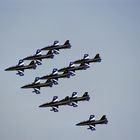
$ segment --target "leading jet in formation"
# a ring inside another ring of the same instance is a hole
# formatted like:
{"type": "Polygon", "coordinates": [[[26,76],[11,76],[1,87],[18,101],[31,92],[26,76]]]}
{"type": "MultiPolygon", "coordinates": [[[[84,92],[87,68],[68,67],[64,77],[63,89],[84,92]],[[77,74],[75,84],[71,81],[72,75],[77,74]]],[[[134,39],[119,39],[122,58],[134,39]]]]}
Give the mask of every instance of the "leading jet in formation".
{"type": "Polygon", "coordinates": [[[30,56],[24,58],[23,60],[35,60],[38,65],[41,65],[43,63],[41,61],[44,59],[53,59],[54,58],[54,54],[53,50],[49,50],[47,54],[43,54],[42,56],[42,52],[41,49],[38,49],[34,55],[30,56]]]}
{"type": "Polygon", "coordinates": [[[70,72],[69,70],[69,72],[65,72],[61,74],[58,74],[58,69],[54,68],[51,74],[40,77],[41,80],[51,79],[58,80],[60,78],[70,78],[70,76],[75,76],[75,73],[74,72],[70,72]]]}
{"type": "Polygon", "coordinates": [[[71,48],[71,44],[70,44],[69,40],[66,40],[64,44],[62,45],[59,44],[59,41],[54,41],[53,45],[45,47],[40,50],[44,50],[42,51],[46,50],[54,50],[52,51],[56,54],[59,54],[59,50],[62,49],[67,49],[71,48]]]}
{"type": "Polygon", "coordinates": [[[18,65],[10,67],[4,70],[7,71],[17,71],[17,73],[16,74],[20,76],[23,76],[24,74],[24,70],[27,69],[36,69],[37,65],[36,65],[35,61],[31,61],[28,65],[24,65],[24,60],[22,59],[21,61],[20,59],[18,65]]]}
{"type": "Polygon", "coordinates": [[[90,59],[88,54],[84,54],[84,55],[83,59],[77,60],[72,63],[76,64],[89,63],[87,64],[94,62],[101,62],[101,58],[99,54],[95,54],[97,55],[95,57],[90,59]]]}
{"type": "Polygon", "coordinates": [[[42,83],[40,82],[40,78],[38,77],[36,77],[33,83],[29,84],[26,85],[21,87],[21,88],[26,89],[32,88],[35,90],[31,91],[37,93],[35,94],[40,94],[40,88],[43,87],[53,87],[51,86],[56,85],[59,83],[57,81],[51,80],[47,80],[46,82],[42,83]]]}
{"type": "Polygon", "coordinates": [[[51,102],[45,103],[39,106],[40,107],[50,107],[53,108],[49,111],[59,112],[58,111],[59,106],[69,105],[70,106],[77,107],[78,106],[77,103],[79,101],[89,101],[90,98],[87,92],[86,91],[82,97],[77,97],[77,92],[73,92],[71,97],[67,96],[63,99],[59,101],[58,98],[58,96],[54,96],[52,101],[51,102]]]}
{"type": "Polygon", "coordinates": [[[107,124],[108,122],[107,117],[106,119],[106,115],[103,115],[100,120],[95,120],[95,115],[90,115],[89,120],[80,122],[81,123],[75,124],[78,126],[83,126],[87,125],[90,127],[86,128],[93,131],[97,129],[94,127],[98,124],[107,124]]]}

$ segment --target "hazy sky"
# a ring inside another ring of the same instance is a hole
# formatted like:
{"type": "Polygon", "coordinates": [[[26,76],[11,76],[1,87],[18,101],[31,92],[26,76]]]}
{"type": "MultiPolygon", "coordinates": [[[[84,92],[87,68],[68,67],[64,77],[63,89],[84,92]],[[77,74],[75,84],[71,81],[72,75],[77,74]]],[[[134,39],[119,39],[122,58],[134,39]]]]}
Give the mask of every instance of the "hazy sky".
{"type": "Polygon", "coordinates": [[[140,113],[140,73],[140,15],[140,0],[61,0],[57,1],[51,0],[0,0],[0,45],[1,51],[0,60],[1,64],[0,75],[1,79],[0,106],[0,139],[5,140],[54,140],[58,139],[91,140],[95,139],[99,140],[103,139],[108,140],[128,139],[126,140],[139,139],[140,113]],[[88,53],[92,59],[99,52],[102,59],[102,63],[91,64],[91,68],[85,71],[78,71],[75,77],[68,79],[59,79],[59,85],[49,88],[42,88],[40,95],[33,94],[30,89],[28,90],[21,89],[20,87],[33,81],[36,76],[42,76],[50,73],[54,67],[58,68],[66,67],[70,62],[83,57],[84,53],[88,53]],[[61,50],[59,54],[52,60],[44,60],[43,65],[34,70],[25,71],[25,77],[19,77],[13,72],[5,72],[4,69],[10,66],[17,64],[19,59],[34,54],[37,49],[52,44],[54,40],[59,40],[61,44],[68,38],[72,44],[72,48],[68,50],[61,50]],[[67,106],[60,108],[58,113],[50,112],[50,108],[38,108],[39,105],[48,101],[52,100],[53,96],[57,95],[61,99],[68,95],[70,96],[73,91],[77,91],[79,96],[83,95],[84,91],[88,91],[91,98],[89,102],[80,102],[78,108],[74,108],[67,106]],[[96,118],[98,119],[105,114],[110,122],[106,125],[98,125],[95,132],[88,131],[86,126],[82,127],[75,126],[76,123],[88,119],[91,114],[95,114],[96,118]]]}

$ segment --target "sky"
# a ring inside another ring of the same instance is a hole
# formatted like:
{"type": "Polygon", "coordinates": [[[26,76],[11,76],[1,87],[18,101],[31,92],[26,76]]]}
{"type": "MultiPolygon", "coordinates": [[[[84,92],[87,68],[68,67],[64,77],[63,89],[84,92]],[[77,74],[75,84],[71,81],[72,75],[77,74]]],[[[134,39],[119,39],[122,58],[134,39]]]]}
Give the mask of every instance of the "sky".
{"type": "Polygon", "coordinates": [[[139,139],[140,113],[139,109],[140,103],[139,101],[140,97],[140,62],[139,64],[140,56],[140,0],[62,0],[57,1],[51,0],[0,0],[0,46],[1,50],[0,61],[1,66],[0,71],[0,81],[1,85],[0,100],[0,139],[5,140],[44,140],[49,139],[53,140],[60,139],[68,139],[66,140],[76,139],[101,140],[99,139],[112,140],[125,139],[130,140],[135,139],[139,139]],[[81,59],[86,52],[92,59],[98,52],[102,59],[102,63],[91,64],[90,68],[85,71],[77,71],[76,76],[69,79],[59,79],[59,85],[50,88],[41,88],[41,94],[37,95],[30,90],[21,89],[20,87],[33,81],[35,77],[50,74],[53,68],[62,68],[68,66],[70,61],[81,59]],[[34,54],[36,50],[52,44],[54,40],[58,40],[62,45],[68,38],[72,46],[69,50],[61,50],[59,55],[55,56],[53,60],[44,60],[42,65],[35,70],[31,70],[25,71],[25,77],[20,77],[15,74],[17,72],[7,72],[3,69],[17,64],[19,60],[27,56],[34,54]],[[82,96],[86,90],[90,96],[90,102],[80,102],[77,108],[66,106],[60,108],[58,113],[50,112],[50,108],[39,108],[38,105],[52,100],[53,96],[58,96],[60,100],[66,96],[70,96],[74,91],[78,92],[78,96],[82,96]],[[85,127],[75,126],[76,123],[88,119],[91,114],[95,115],[98,120],[101,116],[105,114],[108,120],[108,125],[96,125],[96,131],[92,132],[85,127]]]}

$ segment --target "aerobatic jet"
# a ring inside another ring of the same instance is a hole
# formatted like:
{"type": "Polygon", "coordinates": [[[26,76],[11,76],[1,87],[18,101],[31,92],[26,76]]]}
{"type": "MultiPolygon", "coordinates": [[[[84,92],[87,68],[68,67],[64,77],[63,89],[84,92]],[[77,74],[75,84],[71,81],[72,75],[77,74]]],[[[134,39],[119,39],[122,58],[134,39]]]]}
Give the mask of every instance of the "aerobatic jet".
{"type": "Polygon", "coordinates": [[[69,96],[67,96],[63,99],[59,101],[58,100],[58,96],[54,96],[52,101],[41,105],[38,107],[51,107],[52,109],[50,111],[58,112],[59,110],[58,111],[59,106],[69,105],[71,101],[69,96]]]}
{"type": "Polygon", "coordinates": [[[71,44],[70,44],[69,40],[66,40],[64,44],[60,45],[59,42],[60,41],[55,40],[57,41],[54,41],[53,45],[49,46],[47,46],[41,49],[42,50],[54,50],[52,51],[56,54],[59,54],[59,50],[62,49],[67,49],[71,48],[71,44]]]}
{"type": "Polygon", "coordinates": [[[88,63],[82,63],[78,66],[75,66],[73,62],[70,62],[69,66],[64,68],[59,69],[58,72],[66,72],[70,71],[71,73],[76,71],[79,70],[85,70],[90,67],[88,63]]]}
{"type": "Polygon", "coordinates": [[[84,55],[83,59],[77,60],[72,63],[76,64],[89,63],[87,64],[94,62],[101,62],[101,58],[99,54],[96,54],[96,56],[94,58],[90,59],[88,54],[84,54],[84,55]]]}
{"type": "Polygon", "coordinates": [[[78,97],[77,96],[77,92],[73,92],[71,97],[70,98],[71,102],[70,105],[74,107],[77,107],[78,106],[78,102],[81,101],[89,101],[90,99],[89,94],[88,96],[88,92],[86,92],[82,95],[84,96],[78,97]]]}
{"type": "Polygon", "coordinates": [[[51,74],[44,76],[40,77],[41,80],[51,79],[58,80],[58,78],[70,78],[70,76],[75,76],[75,73],[74,72],[70,72],[69,70],[69,72],[65,72],[61,74],[58,74],[58,70],[55,68],[54,68],[51,74]]]}
{"type": "Polygon", "coordinates": [[[27,69],[36,69],[37,65],[36,65],[35,61],[31,61],[28,65],[24,65],[24,60],[19,60],[19,61],[18,65],[10,67],[4,70],[7,71],[17,71],[17,73],[16,74],[20,76],[23,76],[24,74],[24,70],[27,69]]]}
{"type": "Polygon", "coordinates": [[[95,120],[95,115],[90,115],[89,120],[80,122],[81,123],[75,124],[78,126],[83,126],[87,125],[90,127],[86,128],[93,131],[97,129],[94,127],[98,124],[107,124],[108,122],[107,117],[106,119],[106,115],[103,115],[100,120],[95,120]]]}
{"type": "Polygon", "coordinates": [[[43,83],[40,82],[40,78],[38,77],[36,77],[33,83],[29,84],[26,85],[21,87],[21,88],[26,89],[31,88],[35,89],[31,92],[35,92],[36,94],[40,94],[40,88],[43,87],[52,87],[53,85],[57,85],[58,83],[58,82],[54,80],[50,80],[50,79],[43,83]]]}
{"type": "Polygon", "coordinates": [[[58,100],[58,96],[54,96],[52,101],[41,105],[38,107],[51,107],[53,108],[49,111],[59,112],[58,111],[59,106],[67,105],[75,107],[79,106],[77,104],[78,101],[89,101],[90,98],[87,92],[85,92],[85,94],[81,97],[77,97],[77,92],[73,92],[71,97],[67,96],[63,99],[59,101],[58,100]]]}
{"type": "Polygon", "coordinates": [[[38,65],[41,65],[43,63],[41,61],[44,59],[53,59],[54,57],[54,55],[53,50],[49,50],[47,54],[42,55],[42,53],[41,49],[38,49],[34,55],[30,56],[24,58],[24,60],[35,60],[38,65]]]}

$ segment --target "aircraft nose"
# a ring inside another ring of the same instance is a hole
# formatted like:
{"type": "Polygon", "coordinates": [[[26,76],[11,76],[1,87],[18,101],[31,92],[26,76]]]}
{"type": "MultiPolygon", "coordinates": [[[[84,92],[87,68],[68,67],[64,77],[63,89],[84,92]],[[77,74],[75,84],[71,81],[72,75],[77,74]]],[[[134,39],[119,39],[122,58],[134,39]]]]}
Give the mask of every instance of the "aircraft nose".
{"type": "Polygon", "coordinates": [[[10,69],[11,68],[6,68],[5,71],[9,71],[10,69]]]}
{"type": "Polygon", "coordinates": [[[82,123],[77,123],[76,126],[80,126],[81,124],[82,123]]]}
{"type": "Polygon", "coordinates": [[[26,85],[24,86],[20,87],[22,88],[28,88],[28,86],[26,85]]]}
{"type": "Polygon", "coordinates": [[[43,105],[39,105],[38,107],[43,107],[43,105]]]}

